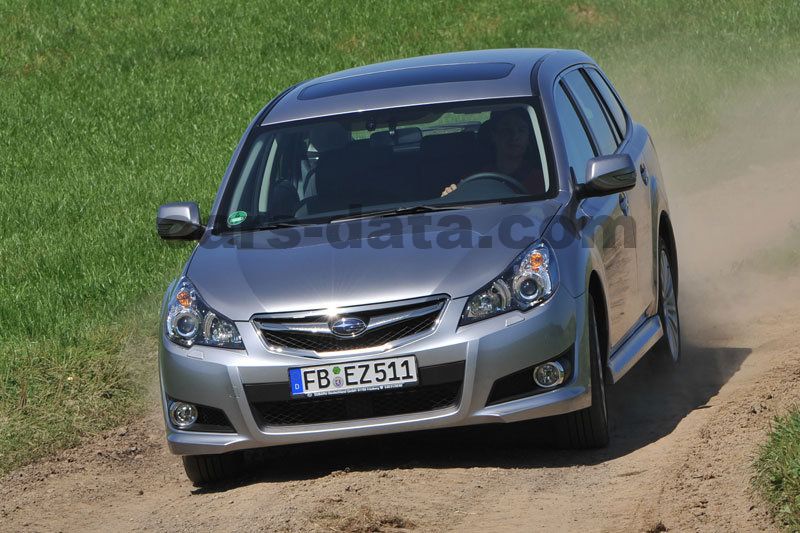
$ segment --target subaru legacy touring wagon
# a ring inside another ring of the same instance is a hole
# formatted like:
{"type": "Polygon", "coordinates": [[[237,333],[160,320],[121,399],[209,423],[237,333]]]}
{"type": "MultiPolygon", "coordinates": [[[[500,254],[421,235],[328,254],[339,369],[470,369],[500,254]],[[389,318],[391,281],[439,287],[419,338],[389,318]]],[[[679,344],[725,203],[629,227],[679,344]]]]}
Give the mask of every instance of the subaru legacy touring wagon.
{"type": "Polygon", "coordinates": [[[606,446],[609,437],[605,387],[615,383],[651,349],[666,362],[680,360],[676,247],[662,173],[648,130],[633,120],[618,93],[594,60],[579,51],[514,49],[453,53],[381,63],[328,75],[290,87],[267,104],[249,125],[235,151],[205,224],[195,202],[161,205],[156,226],[161,238],[199,240],[179,277],[168,288],[162,307],[160,381],[169,448],[182,457],[188,477],[196,484],[213,482],[236,470],[245,449],[437,428],[549,418],[545,425],[557,446],[579,448],[606,446]]]}

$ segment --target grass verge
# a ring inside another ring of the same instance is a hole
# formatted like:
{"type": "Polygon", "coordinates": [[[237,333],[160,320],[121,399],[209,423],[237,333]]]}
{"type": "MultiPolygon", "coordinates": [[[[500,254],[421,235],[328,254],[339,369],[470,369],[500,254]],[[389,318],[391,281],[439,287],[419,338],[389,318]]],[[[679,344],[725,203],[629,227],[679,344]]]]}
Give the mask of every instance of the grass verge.
{"type": "Polygon", "coordinates": [[[775,419],[772,430],[755,464],[756,473],[755,482],[769,504],[776,519],[787,531],[800,531],[800,410],[794,409],[784,416],[775,419]]]}
{"type": "Polygon", "coordinates": [[[0,463],[0,474],[15,465],[23,464],[31,459],[78,443],[81,437],[126,421],[146,409],[153,409],[144,401],[151,396],[143,394],[155,384],[156,323],[150,300],[146,299],[138,305],[131,306],[126,315],[114,323],[97,324],[84,336],[74,339],[75,344],[64,344],[47,339],[21,346],[12,346],[2,353],[10,359],[6,364],[5,382],[15,386],[15,395],[4,394],[0,398],[0,463]]]}

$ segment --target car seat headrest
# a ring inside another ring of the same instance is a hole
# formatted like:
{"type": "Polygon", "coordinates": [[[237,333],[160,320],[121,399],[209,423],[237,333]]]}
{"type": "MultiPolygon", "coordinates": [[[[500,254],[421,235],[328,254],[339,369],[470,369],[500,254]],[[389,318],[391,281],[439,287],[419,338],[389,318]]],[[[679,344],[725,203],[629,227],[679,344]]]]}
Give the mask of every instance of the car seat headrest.
{"type": "Polygon", "coordinates": [[[311,143],[316,149],[317,152],[324,152],[344,147],[351,140],[349,132],[340,124],[336,122],[329,122],[313,126],[311,130],[309,139],[311,143]]]}

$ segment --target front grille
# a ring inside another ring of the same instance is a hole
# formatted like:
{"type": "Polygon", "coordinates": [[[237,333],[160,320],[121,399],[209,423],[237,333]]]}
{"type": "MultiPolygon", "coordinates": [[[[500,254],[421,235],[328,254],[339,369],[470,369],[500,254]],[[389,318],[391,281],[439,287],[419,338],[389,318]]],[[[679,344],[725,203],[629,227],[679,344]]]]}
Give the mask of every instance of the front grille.
{"type": "Polygon", "coordinates": [[[339,351],[366,348],[377,346],[431,329],[436,319],[435,313],[402,322],[395,325],[374,330],[366,333],[359,337],[351,338],[341,338],[331,335],[294,332],[275,332],[262,330],[265,340],[269,343],[277,346],[321,352],[339,351]]]}
{"type": "Polygon", "coordinates": [[[401,415],[454,407],[459,404],[463,379],[464,362],[419,368],[419,385],[404,388],[295,399],[289,397],[289,383],[245,385],[245,390],[255,419],[260,427],[324,423],[401,415]]]}
{"type": "Polygon", "coordinates": [[[343,309],[338,316],[357,317],[366,324],[367,330],[358,336],[350,337],[340,337],[333,334],[328,327],[331,318],[323,314],[304,314],[300,317],[279,317],[261,316],[253,318],[267,344],[275,348],[300,350],[320,353],[372,348],[403,340],[432,331],[435,327],[445,303],[444,297],[410,305],[383,306],[376,309],[343,309]]]}
{"type": "Polygon", "coordinates": [[[280,426],[321,423],[391,416],[434,410],[454,406],[461,387],[460,383],[449,384],[348,394],[337,396],[327,396],[316,398],[306,398],[277,402],[253,403],[253,411],[261,426],[280,426]]]}

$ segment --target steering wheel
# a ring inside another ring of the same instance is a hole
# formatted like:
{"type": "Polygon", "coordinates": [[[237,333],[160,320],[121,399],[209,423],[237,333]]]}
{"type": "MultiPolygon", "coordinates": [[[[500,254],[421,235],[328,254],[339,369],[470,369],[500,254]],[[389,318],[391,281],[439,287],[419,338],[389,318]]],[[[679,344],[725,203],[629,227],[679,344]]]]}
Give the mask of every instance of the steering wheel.
{"type": "Polygon", "coordinates": [[[527,192],[526,188],[516,179],[508,175],[492,172],[481,172],[472,175],[462,180],[458,185],[459,189],[468,183],[481,180],[493,180],[502,182],[510,187],[515,192],[521,194],[526,194],[527,192]]]}

